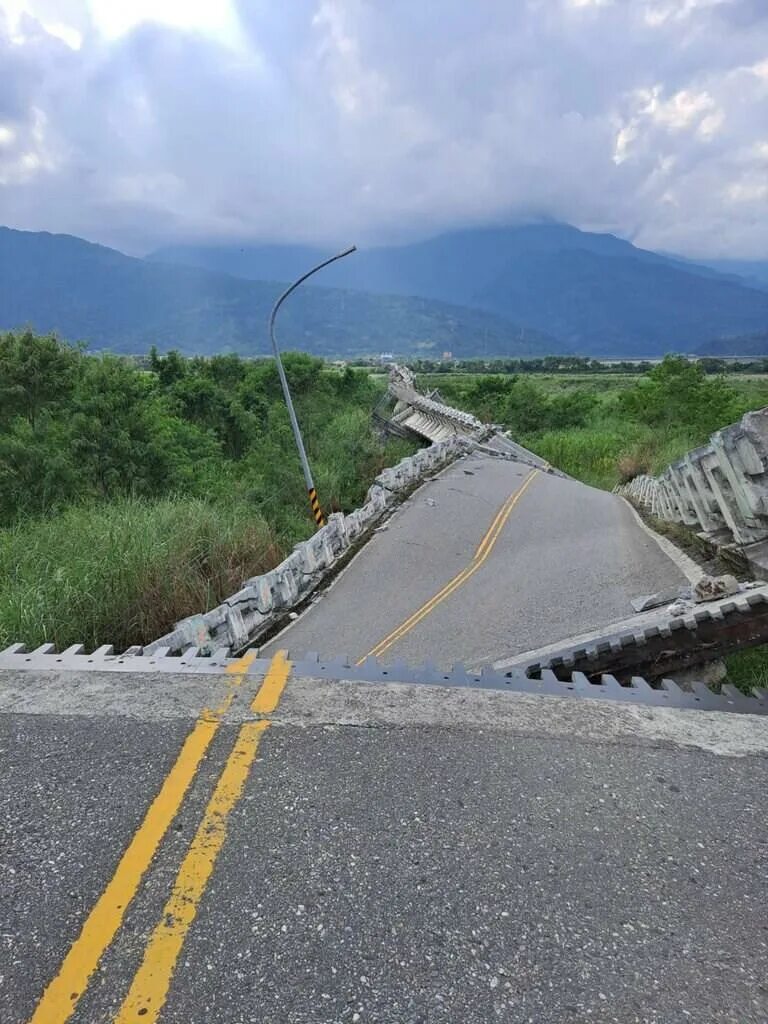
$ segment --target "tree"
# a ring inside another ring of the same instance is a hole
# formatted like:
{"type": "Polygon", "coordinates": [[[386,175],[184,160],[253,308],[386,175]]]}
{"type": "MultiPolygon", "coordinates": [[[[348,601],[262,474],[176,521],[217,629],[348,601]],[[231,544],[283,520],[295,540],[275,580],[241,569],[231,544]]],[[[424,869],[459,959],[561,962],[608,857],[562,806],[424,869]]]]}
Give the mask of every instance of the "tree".
{"type": "Polygon", "coordinates": [[[639,421],[653,426],[682,424],[693,427],[704,433],[714,431],[738,416],[737,394],[723,377],[707,377],[703,367],[682,357],[667,355],[661,363],[651,369],[639,383],[621,394],[620,405],[624,412],[639,421]]]}
{"type": "Polygon", "coordinates": [[[16,415],[23,416],[34,430],[42,413],[59,404],[71,391],[80,366],[80,351],[62,343],[52,335],[38,336],[26,330],[23,334],[8,333],[0,337],[0,423],[8,423],[16,415]]]}

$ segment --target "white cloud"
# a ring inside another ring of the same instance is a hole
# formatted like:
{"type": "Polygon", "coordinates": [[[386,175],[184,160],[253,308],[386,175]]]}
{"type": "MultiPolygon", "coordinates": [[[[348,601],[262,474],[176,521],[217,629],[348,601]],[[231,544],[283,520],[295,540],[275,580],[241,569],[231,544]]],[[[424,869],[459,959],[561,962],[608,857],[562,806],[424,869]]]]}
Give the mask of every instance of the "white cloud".
{"type": "Polygon", "coordinates": [[[768,201],[768,182],[763,178],[749,177],[740,181],[732,183],[727,187],[727,198],[736,203],[759,204],[768,201]]]}
{"type": "Polygon", "coordinates": [[[768,10],[763,0],[588,0],[441,1],[438,18],[431,5],[395,0],[380,5],[362,0],[234,0],[222,4],[181,0],[0,0],[8,16],[0,24],[0,220],[26,227],[73,231],[137,251],[181,238],[254,238],[317,241],[325,245],[423,235],[457,225],[545,215],[634,237],[644,244],[694,253],[765,255],[768,232],[762,193],[768,113],[768,10]]]}

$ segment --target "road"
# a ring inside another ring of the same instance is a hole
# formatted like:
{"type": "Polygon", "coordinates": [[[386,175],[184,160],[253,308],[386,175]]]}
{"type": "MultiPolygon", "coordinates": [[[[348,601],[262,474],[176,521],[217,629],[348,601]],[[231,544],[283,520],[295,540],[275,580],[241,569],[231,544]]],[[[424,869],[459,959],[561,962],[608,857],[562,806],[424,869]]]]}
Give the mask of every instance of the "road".
{"type": "Polygon", "coordinates": [[[311,650],[327,657],[347,654],[355,661],[372,652],[387,660],[399,657],[414,665],[429,659],[446,666],[459,663],[475,668],[632,615],[631,598],[686,583],[682,572],[639,525],[627,503],[612,494],[511,461],[477,454],[461,460],[416,492],[362,550],[326,593],[264,651],[287,647],[296,658],[311,650]],[[487,543],[478,560],[473,558],[485,537],[487,543]],[[441,591],[458,577],[446,596],[441,591]]]}
{"type": "Polygon", "coordinates": [[[0,858],[4,896],[0,909],[0,1019],[5,1024],[338,1024],[483,1024],[489,1021],[763,1024],[768,1017],[764,790],[768,777],[768,718],[473,690],[296,676],[282,649],[454,662],[476,666],[624,616],[633,596],[684,581],[680,571],[636,521],[626,504],[609,494],[505,460],[473,454],[416,492],[308,611],[258,659],[255,650],[232,662],[135,659],[141,670],[84,656],[76,669],[66,657],[43,672],[19,659],[0,668],[0,811],[4,824],[0,858]]]}
{"type": "Polygon", "coordinates": [[[715,713],[633,708],[502,693],[277,677],[253,664],[236,677],[55,671],[46,674],[0,671],[0,748],[3,897],[0,907],[0,1018],[4,1024],[100,1024],[188,1024],[487,1023],[493,1020],[542,1023],[763,1024],[768,1017],[767,832],[762,795],[768,782],[768,719],[715,713]],[[212,725],[195,718],[197,706],[215,708],[236,682],[236,697],[224,712],[200,763],[178,767],[182,745],[212,725]],[[249,755],[247,728],[264,730],[249,755]]]}

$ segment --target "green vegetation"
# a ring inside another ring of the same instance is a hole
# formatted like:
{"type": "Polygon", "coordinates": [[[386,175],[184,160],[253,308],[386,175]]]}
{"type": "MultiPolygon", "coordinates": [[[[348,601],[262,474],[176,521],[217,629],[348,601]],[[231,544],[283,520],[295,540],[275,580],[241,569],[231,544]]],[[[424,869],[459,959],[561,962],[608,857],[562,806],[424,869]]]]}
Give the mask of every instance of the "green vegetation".
{"type": "MultiPolygon", "coordinates": [[[[438,360],[425,358],[408,360],[409,367],[419,374],[488,374],[551,374],[571,378],[575,375],[631,376],[648,372],[660,360],[603,360],[586,357],[563,355],[549,355],[541,358],[511,358],[438,360]]],[[[768,373],[768,359],[762,358],[747,360],[706,357],[695,361],[708,374],[763,374],[768,373]]]]}
{"type": "Polygon", "coordinates": [[[195,497],[175,497],[156,500],[120,497],[108,502],[71,506],[56,515],[31,521],[0,533],[0,646],[14,638],[53,642],[60,648],[81,641],[94,648],[108,639],[119,651],[135,642],[159,636],[174,621],[212,606],[239,588],[244,578],[270,569],[282,554],[267,523],[244,500],[212,503],[195,497]]]}
{"type": "Polygon", "coordinates": [[[754,375],[712,376],[701,364],[670,356],[640,376],[628,372],[604,374],[554,372],[538,375],[423,375],[418,379],[426,388],[436,387],[447,401],[508,427],[517,439],[569,474],[595,486],[610,488],[640,472],[657,472],[692,447],[704,443],[713,431],[740,417],[746,410],[768,404],[768,378],[754,375]]]}
{"type": "MultiPolygon", "coordinates": [[[[176,353],[152,354],[148,371],[113,356],[94,357],[54,339],[29,333],[0,335],[0,645],[12,641],[130,645],[153,639],[180,617],[211,607],[247,577],[274,566],[298,540],[310,535],[313,525],[276,370],[272,361],[247,362],[231,355],[186,360],[176,353]]],[[[355,508],[376,472],[414,449],[402,440],[383,447],[370,428],[370,414],[380,391],[364,371],[329,371],[319,359],[291,353],[284,360],[325,511],[355,508]]]]}

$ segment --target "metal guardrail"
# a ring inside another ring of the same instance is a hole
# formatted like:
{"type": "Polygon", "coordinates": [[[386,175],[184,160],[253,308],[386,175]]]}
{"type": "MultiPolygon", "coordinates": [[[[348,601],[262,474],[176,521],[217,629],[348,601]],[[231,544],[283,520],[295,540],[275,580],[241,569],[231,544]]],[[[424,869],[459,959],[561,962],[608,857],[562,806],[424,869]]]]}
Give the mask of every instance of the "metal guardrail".
{"type": "Polygon", "coordinates": [[[661,519],[682,524],[695,530],[718,547],[738,547],[756,571],[762,574],[768,567],[768,407],[745,414],[738,423],[726,427],[713,434],[709,444],[692,450],[671,465],[658,477],[641,475],[614,489],[661,519]]]}
{"type": "Polygon", "coordinates": [[[349,514],[336,513],[329,516],[327,524],[306,541],[298,544],[287,558],[270,572],[245,581],[241,589],[211,611],[176,622],[174,630],[154,641],[144,649],[147,654],[165,647],[176,653],[192,645],[209,650],[222,647],[236,650],[260,638],[293,608],[305,600],[348,553],[351,547],[378,522],[402,495],[449,462],[471,450],[471,444],[461,437],[453,437],[421,450],[381,472],[369,489],[363,506],[349,514]]]}
{"type": "MultiPolygon", "coordinates": [[[[292,677],[378,684],[395,683],[505,692],[534,696],[543,696],[655,707],[724,712],[768,716],[768,691],[756,689],[751,696],[727,686],[718,694],[703,683],[694,682],[689,689],[683,689],[670,679],[662,679],[658,686],[651,686],[641,677],[634,677],[624,686],[612,675],[604,674],[593,680],[578,671],[558,680],[554,672],[543,670],[539,679],[528,678],[523,670],[514,670],[505,674],[489,669],[473,674],[459,664],[446,671],[433,664],[410,666],[400,661],[384,663],[370,657],[358,667],[345,658],[324,659],[312,653],[292,659],[292,677]]],[[[114,672],[118,673],[191,675],[224,673],[233,660],[225,649],[218,649],[208,657],[200,647],[191,647],[180,656],[173,656],[167,647],[149,651],[134,647],[120,654],[104,646],[89,655],[80,644],[58,653],[50,643],[29,652],[19,643],[0,652],[0,672],[114,672]]],[[[269,659],[256,659],[249,666],[249,673],[264,673],[269,663],[269,659]]]]}

